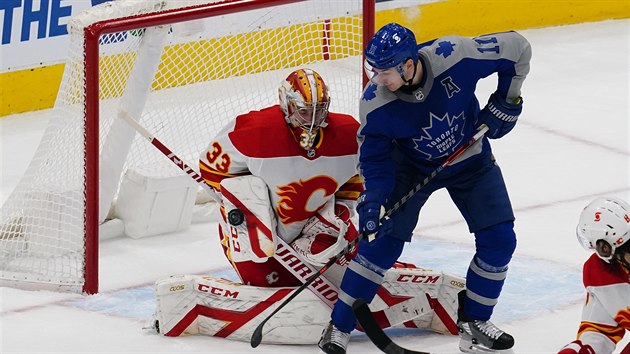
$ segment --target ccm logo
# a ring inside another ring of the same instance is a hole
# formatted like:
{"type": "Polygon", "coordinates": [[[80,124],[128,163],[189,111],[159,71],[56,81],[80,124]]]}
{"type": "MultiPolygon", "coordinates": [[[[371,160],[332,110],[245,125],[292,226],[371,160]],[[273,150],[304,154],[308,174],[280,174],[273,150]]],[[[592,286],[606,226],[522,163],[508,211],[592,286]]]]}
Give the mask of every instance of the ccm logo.
{"type": "Polygon", "coordinates": [[[210,286],[203,284],[199,284],[198,287],[198,291],[208,293],[210,293],[214,295],[233,298],[237,298],[239,294],[239,292],[238,291],[234,292],[227,290],[215,287],[210,286]]]}
{"type": "Polygon", "coordinates": [[[397,282],[401,282],[422,283],[436,283],[440,278],[440,276],[415,275],[409,274],[402,274],[397,278],[397,282]]]}
{"type": "Polygon", "coordinates": [[[451,280],[450,283],[452,285],[460,288],[464,288],[465,287],[465,283],[459,281],[451,280]]]}
{"type": "Polygon", "coordinates": [[[595,222],[599,222],[601,219],[601,212],[595,212],[594,216],[594,220],[595,222]]]}
{"type": "Polygon", "coordinates": [[[180,284],[180,285],[172,286],[169,288],[170,293],[171,292],[172,292],[184,290],[185,286],[186,285],[180,284]]]}

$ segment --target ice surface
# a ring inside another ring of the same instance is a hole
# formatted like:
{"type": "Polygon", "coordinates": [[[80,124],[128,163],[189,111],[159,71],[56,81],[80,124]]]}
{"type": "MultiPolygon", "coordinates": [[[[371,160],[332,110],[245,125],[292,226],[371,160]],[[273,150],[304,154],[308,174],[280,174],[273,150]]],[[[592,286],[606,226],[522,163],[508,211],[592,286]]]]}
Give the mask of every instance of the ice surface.
{"type": "MultiPolygon", "coordinates": [[[[505,138],[493,142],[493,148],[509,188],[517,217],[516,228],[519,242],[501,300],[495,311],[493,321],[516,337],[516,353],[552,353],[575,337],[584,294],[581,284],[581,264],[590,255],[576,243],[574,229],[579,211],[596,195],[615,195],[629,200],[629,67],[630,19],[521,31],[532,43],[533,55],[530,74],[523,87],[524,111],[515,130],[505,138]]],[[[202,336],[170,338],[146,334],[140,329],[153,310],[154,300],[151,284],[157,279],[173,274],[209,274],[234,277],[220,249],[216,234],[216,224],[196,224],[184,233],[137,240],[120,238],[103,241],[100,247],[101,293],[93,296],[24,291],[0,287],[0,353],[318,353],[316,346],[278,346],[264,345],[252,350],[249,344],[202,336]]],[[[442,269],[462,276],[473,253],[473,239],[446,193],[440,192],[431,198],[423,210],[413,241],[404,252],[402,260],[433,269],[442,269]]],[[[30,161],[47,121],[43,111],[0,118],[0,200],[5,200],[30,161]]],[[[395,330],[389,332],[402,346],[439,353],[456,353],[458,338],[414,330],[395,330]]],[[[380,352],[362,334],[354,334],[348,354],[380,352]]],[[[495,77],[479,83],[478,93],[482,103],[493,90],[495,77]]]]}

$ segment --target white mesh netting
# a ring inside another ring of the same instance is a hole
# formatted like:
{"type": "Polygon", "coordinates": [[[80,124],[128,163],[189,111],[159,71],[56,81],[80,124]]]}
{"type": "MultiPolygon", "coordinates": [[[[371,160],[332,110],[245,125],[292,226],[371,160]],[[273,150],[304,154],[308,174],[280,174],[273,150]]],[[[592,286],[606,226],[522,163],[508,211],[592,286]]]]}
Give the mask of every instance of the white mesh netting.
{"type": "MultiPolygon", "coordinates": [[[[100,183],[100,201],[101,222],[105,218],[119,186],[122,173],[131,166],[156,176],[169,176],[183,173],[116,115],[122,111],[128,112],[189,165],[196,168],[199,154],[221,127],[238,114],[276,104],[278,83],[295,67],[310,67],[320,72],[329,86],[332,98],[330,110],[358,116],[358,98],[361,92],[362,4],[361,0],[312,0],[162,26],[104,35],[99,40],[99,116],[86,119],[99,119],[100,183]]],[[[97,21],[144,14],[193,4],[201,5],[201,1],[119,0],[97,6],[74,18],[69,22],[70,48],[63,79],[52,116],[35,156],[25,174],[0,211],[0,284],[22,287],[50,288],[80,292],[85,280],[85,138],[84,28],[97,21]]]]}

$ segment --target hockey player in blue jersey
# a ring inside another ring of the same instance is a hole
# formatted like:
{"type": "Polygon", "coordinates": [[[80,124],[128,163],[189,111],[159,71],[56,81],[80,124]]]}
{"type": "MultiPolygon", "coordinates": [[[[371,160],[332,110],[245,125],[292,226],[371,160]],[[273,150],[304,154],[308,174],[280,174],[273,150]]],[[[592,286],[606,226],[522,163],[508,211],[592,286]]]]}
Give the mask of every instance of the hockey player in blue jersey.
{"type": "Polygon", "coordinates": [[[473,38],[447,36],[417,45],[412,30],[394,23],[383,26],[374,36],[365,49],[365,67],[371,82],[365,87],[360,103],[361,126],[358,133],[360,170],[366,186],[358,202],[359,226],[364,233],[377,236],[371,241],[366,237],[361,241],[358,253],[346,270],[329,326],[324,330],[319,346],[326,354],[344,353],[356,321],[351,308],[356,299],[372,300],[385,272],[400,256],[405,242],[410,241],[422,207],[434,191],[444,187],[466,221],[470,231],[475,237],[476,251],[468,267],[466,289],[459,294],[458,329],[460,333],[460,350],[466,352],[510,353],[514,343],[514,338],[489,321],[498,300],[516,244],[513,212],[501,172],[493,157],[489,140],[501,138],[513,129],[522,110],[521,87],[529,69],[531,49],[527,39],[515,32],[496,33],[473,38]],[[452,153],[466,143],[483,123],[490,128],[485,135],[404,204],[386,220],[381,219],[383,211],[390,208],[440,165],[452,153]],[[478,81],[495,73],[498,77],[498,87],[481,110],[474,90],[478,81]]]}

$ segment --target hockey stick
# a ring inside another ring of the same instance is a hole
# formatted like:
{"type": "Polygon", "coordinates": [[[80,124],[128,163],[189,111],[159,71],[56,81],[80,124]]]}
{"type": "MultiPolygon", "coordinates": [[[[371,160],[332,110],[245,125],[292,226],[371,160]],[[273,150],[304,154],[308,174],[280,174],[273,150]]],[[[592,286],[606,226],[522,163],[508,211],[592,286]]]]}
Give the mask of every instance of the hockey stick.
{"type": "MultiPolygon", "coordinates": [[[[141,125],[126,111],[121,111],[118,116],[124,120],[161,152],[178,167],[185,172],[207,192],[217,203],[221,203],[221,198],[214,189],[207,184],[205,180],[157,138],[141,125]]],[[[312,278],[307,278],[318,271],[309,264],[289,245],[282,238],[277,238],[278,244],[274,254],[274,259],[301,282],[307,282],[312,278]]],[[[311,285],[311,291],[319,298],[331,308],[334,304],[334,298],[330,298],[329,290],[337,288],[325,278],[314,285],[312,280],[306,285],[311,285]]]]}
{"type": "Polygon", "coordinates": [[[359,298],[352,304],[353,311],[359,323],[370,340],[383,352],[387,354],[429,354],[431,353],[420,351],[415,351],[401,347],[395,343],[385,334],[383,330],[378,324],[374,318],[368,305],[363,298],[359,298]]]}
{"type": "MultiPolygon", "coordinates": [[[[319,298],[331,308],[334,304],[334,298],[330,298],[330,294],[324,294],[336,288],[331,282],[324,278],[317,283],[313,283],[314,278],[306,278],[317,272],[311,265],[304,261],[302,257],[289,245],[283,239],[277,238],[278,244],[274,254],[274,259],[298,279],[304,283],[310,281],[307,285],[311,285],[311,291],[319,298]],[[277,254],[283,254],[276,258],[277,254]]],[[[217,203],[221,203],[221,198],[214,189],[207,184],[205,180],[157,138],[141,125],[126,111],[119,111],[119,117],[124,120],[178,167],[185,172],[206,191],[217,203]]]]}
{"type": "MultiPolygon", "coordinates": [[[[359,298],[353,303],[352,308],[355,316],[368,337],[380,350],[387,354],[431,354],[427,352],[417,351],[404,348],[398,345],[392,341],[378,324],[374,318],[368,305],[363,298],[359,298]]],[[[479,140],[488,129],[487,125],[481,125],[478,131],[468,143],[468,144],[461,147],[456,151],[422,182],[415,186],[410,193],[409,193],[393,206],[395,209],[398,204],[402,204],[409,199],[426,184],[431,179],[454,161],[476,141],[479,140]]]]}
{"type": "Polygon", "coordinates": [[[476,142],[483,137],[483,136],[489,129],[484,123],[478,127],[478,130],[472,138],[470,138],[466,144],[461,146],[454,152],[439,166],[428,176],[421,182],[417,184],[404,196],[397,202],[392,207],[385,215],[388,216],[396,210],[403,204],[409,200],[412,197],[431,180],[445,168],[450,165],[476,142]]]}
{"type": "Polygon", "coordinates": [[[161,152],[178,167],[191,177],[196,182],[218,203],[220,203],[221,199],[217,194],[215,190],[209,186],[201,176],[197,173],[180,158],[171,151],[168,147],[142,126],[126,111],[120,111],[118,117],[125,120],[133,128],[139,133],[161,152]]]}
{"type": "MultiPolygon", "coordinates": [[[[318,272],[313,275],[304,283],[294,291],[294,292],[257,326],[252,335],[250,343],[253,348],[257,347],[262,342],[262,331],[265,324],[269,319],[283,308],[287,304],[325,272],[342,257],[350,251],[359,241],[365,237],[363,231],[356,239],[351,242],[341,251],[334,257],[329,260],[318,272]]],[[[389,209],[385,213],[383,217],[388,217],[397,210],[423,187],[425,186],[446,167],[451,164],[467,150],[488,131],[488,127],[484,124],[478,128],[477,133],[464,145],[459,148],[447,159],[422,181],[415,186],[403,197],[389,209]]]]}

